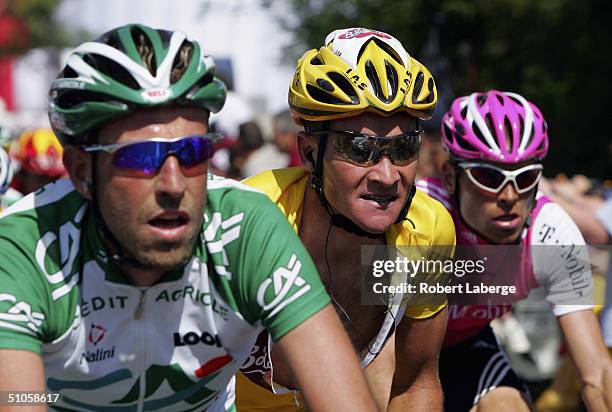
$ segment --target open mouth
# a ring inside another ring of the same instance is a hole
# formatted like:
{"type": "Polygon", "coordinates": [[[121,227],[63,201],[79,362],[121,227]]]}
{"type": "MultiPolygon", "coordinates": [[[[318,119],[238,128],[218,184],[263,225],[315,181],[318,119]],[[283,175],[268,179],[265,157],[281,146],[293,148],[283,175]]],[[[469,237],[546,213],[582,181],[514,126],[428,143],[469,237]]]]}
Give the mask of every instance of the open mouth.
{"type": "Polygon", "coordinates": [[[369,201],[377,203],[378,205],[382,207],[386,207],[391,203],[398,199],[398,195],[385,195],[369,194],[365,194],[360,196],[360,198],[369,201]]]}
{"type": "Polygon", "coordinates": [[[506,214],[498,216],[493,219],[493,224],[500,229],[505,230],[516,230],[521,223],[521,219],[519,215],[513,213],[511,214],[506,214]]]}
{"type": "Polygon", "coordinates": [[[190,219],[188,214],[184,212],[163,212],[148,221],[148,223],[156,235],[163,238],[174,239],[183,235],[184,234],[190,219]]]}
{"type": "Polygon", "coordinates": [[[511,222],[518,218],[519,216],[516,214],[504,214],[506,215],[502,215],[495,218],[496,221],[503,222],[511,222]]]}

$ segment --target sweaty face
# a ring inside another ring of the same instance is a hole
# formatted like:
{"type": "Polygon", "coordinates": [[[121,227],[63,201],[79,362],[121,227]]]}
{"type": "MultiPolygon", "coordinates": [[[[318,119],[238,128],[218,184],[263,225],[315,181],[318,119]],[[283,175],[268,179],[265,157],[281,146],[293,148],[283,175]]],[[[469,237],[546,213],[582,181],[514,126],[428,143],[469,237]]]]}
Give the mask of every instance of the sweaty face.
{"type": "MultiPolygon", "coordinates": [[[[533,206],[535,188],[523,194],[518,194],[513,184],[509,182],[496,194],[485,191],[474,185],[463,170],[459,169],[459,192],[460,212],[462,217],[468,225],[489,240],[497,244],[511,244],[518,239],[533,206]]],[[[517,169],[529,163],[523,163],[519,165],[510,165],[494,164],[497,166],[509,170],[517,169]]]]}
{"type": "MultiPolygon", "coordinates": [[[[126,251],[146,268],[158,270],[170,270],[182,266],[190,259],[201,228],[206,200],[206,173],[190,177],[185,176],[176,157],[168,156],[156,176],[143,178],[130,176],[115,167],[112,162],[112,153],[96,152],[96,192],[100,211],[107,226],[126,251]]],[[[99,131],[99,144],[107,144],[140,140],[150,138],[173,138],[207,133],[208,129],[208,113],[194,108],[166,108],[136,112],[132,115],[109,124],[99,131]]]]}
{"type": "MultiPolygon", "coordinates": [[[[362,167],[342,160],[333,147],[341,147],[334,140],[342,137],[330,135],[324,157],[323,175],[325,196],[335,211],[344,215],[364,230],[374,233],[383,233],[395,222],[406,200],[415,178],[418,164],[416,160],[404,166],[395,166],[388,156],[383,156],[374,166],[362,167]]],[[[387,117],[368,113],[345,119],[333,121],[330,126],[330,130],[350,131],[379,136],[392,136],[416,130],[416,119],[406,114],[397,114],[387,117]]]]}

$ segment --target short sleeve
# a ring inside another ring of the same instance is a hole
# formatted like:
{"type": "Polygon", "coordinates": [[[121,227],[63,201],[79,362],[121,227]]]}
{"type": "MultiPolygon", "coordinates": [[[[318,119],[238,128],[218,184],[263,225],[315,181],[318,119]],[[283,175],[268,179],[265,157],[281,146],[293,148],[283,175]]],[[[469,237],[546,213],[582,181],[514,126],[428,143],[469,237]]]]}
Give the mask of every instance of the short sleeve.
{"type": "Polygon", "coordinates": [[[580,230],[568,214],[557,203],[548,203],[543,206],[533,223],[531,242],[531,247],[534,275],[539,284],[544,288],[547,301],[552,305],[555,315],[560,316],[564,314],[589,308],[593,305],[593,283],[588,250],[580,230]]]}
{"type": "MultiPolygon", "coordinates": [[[[431,229],[432,237],[428,259],[445,261],[454,259],[456,243],[456,238],[454,222],[448,210],[438,201],[430,198],[432,212],[434,215],[433,224],[431,229]]],[[[446,307],[448,302],[445,294],[421,294],[417,300],[413,300],[407,305],[405,316],[416,319],[425,319],[433,316],[446,307]]],[[[443,277],[449,276],[441,273],[432,273],[427,281],[433,283],[447,284],[450,280],[443,277]]]]}
{"type": "Polygon", "coordinates": [[[10,244],[9,240],[0,236],[0,349],[22,349],[32,351],[40,354],[42,350],[43,334],[42,330],[47,319],[47,300],[43,298],[45,287],[36,282],[39,277],[31,262],[26,259],[20,259],[19,250],[10,244]]]}
{"type": "Polygon", "coordinates": [[[238,278],[241,290],[239,294],[243,306],[250,316],[260,321],[275,341],[329,304],[330,299],[321,281],[315,266],[311,258],[295,232],[277,207],[263,195],[258,195],[258,204],[250,213],[244,228],[245,237],[242,242],[242,259],[238,278]]]}

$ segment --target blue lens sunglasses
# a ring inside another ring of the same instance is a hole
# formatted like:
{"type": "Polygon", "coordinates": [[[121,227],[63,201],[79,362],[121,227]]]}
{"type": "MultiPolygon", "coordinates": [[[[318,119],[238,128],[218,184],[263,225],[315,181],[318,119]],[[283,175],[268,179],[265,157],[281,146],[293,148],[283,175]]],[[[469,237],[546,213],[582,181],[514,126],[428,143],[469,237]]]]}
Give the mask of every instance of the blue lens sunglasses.
{"type": "Polygon", "coordinates": [[[82,147],[85,152],[97,152],[102,151],[113,154],[113,166],[133,176],[151,177],[157,174],[168,156],[175,156],[186,176],[193,176],[206,173],[206,161],[213,155],[213,143],[222,137],[222,133],[207,133],[207,134],[182,137],[172,139],[156,138],[103,145],[94,145],[82,147]]]}

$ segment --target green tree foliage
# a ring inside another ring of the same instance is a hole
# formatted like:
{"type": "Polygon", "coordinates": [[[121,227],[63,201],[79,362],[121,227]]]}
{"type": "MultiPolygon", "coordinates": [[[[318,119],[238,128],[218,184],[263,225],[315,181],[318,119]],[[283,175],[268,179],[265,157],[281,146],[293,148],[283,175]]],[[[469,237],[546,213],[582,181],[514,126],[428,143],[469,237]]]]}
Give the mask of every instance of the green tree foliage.
{"type": "Polygon", "coordinates": [[[9,48],[4,50],[0,50],[1,54],[19,54],[25,52],[31,48],[51,46],[63,46],[68,43],[65,31],[53,19],[53,14],[61,0],[0,0],[0,13],[5,17],[18,21],[23,30],[15,34],[16,39],[9,44],[9,48]]]}
{"type": "Polygon", "coordinates": [[[437,84],[450,84],[455,95],[494,88],[519,92],[535,102],[542,110],[550,126],[551,148],[546,164],[547,174],[562,172],[570,174],[581,173],[600,178],[612,178],[612,124],[610,117],[612,106],[612,88],[608,78],[612,73],[612,55],[608,52],[612,39],[612,3],[605,0],[576,1],[572,0],[344,0],[291,0],[292,14],[283,20],[302,42],[300,53],[307,47],[320,47],[325,36],[335,28],[361,26],[386,31],[396,36],[411,54],[429,64],[443,62],[450,81],[437,84]],[[440,58],[431,55],[426,47],[434,37],[439,38],[440,58]]]}

